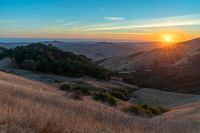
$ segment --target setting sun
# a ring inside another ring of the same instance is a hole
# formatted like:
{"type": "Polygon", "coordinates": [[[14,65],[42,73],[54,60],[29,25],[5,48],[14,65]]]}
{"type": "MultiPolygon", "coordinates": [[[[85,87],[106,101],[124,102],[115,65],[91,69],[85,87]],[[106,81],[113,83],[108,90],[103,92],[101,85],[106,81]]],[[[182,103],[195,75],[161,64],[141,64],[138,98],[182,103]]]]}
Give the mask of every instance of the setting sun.
{"type": "Polygon", "coordinates": [[[174,41],[174,35],[170,34],[166,34],[162,36],[162,41],[168,43],[170,43],[174,41]]]}

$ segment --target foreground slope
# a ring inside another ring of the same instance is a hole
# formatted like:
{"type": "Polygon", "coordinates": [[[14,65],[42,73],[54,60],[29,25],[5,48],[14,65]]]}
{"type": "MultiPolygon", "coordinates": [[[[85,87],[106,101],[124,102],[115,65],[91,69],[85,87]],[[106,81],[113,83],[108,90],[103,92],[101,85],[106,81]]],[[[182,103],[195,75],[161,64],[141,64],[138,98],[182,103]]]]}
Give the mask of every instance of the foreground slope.
{"type": "Polygon", "coordinates": [[[111,132],[124,131],[129,130],[124,124],[128,124],[130,129],[132,126],[132,120],[128,117],[122,113],[118,111],[98,103],[86,99],[82,101],[75,101],[68,98],[61,92],[58,91],[54,88],[37,82],[33,82],[13,75],[1,72],[0,75],[0,107],[0,132],[16,132],[20,133],[37,132],[46,132],[50,133],[57,132],[61,133],[68,132],[76,133],[79,132],[95,132],[102,131],[111,132]],[[119,121],[125,122],[120,127],[119,121]],[[114,129],[118,126],[118,129],[114,129]]]}
{"type": "Polygon", "coordinates": [[[175,107],[165,114],[156,117],[152,119],[142,118],[127,115],[120,111],[106,105],[93,101],[85,96],[82,101],[76,101],[71,99],[64,93],[51,86],[47,85],[37,82],[28,80],[11,74],[0,72],[0,132],[9,133],[30,133],[34,132],[53,133],[53,132],[64,133],[68,132],[73,133],[93,133],[97,132],[116,133],[130,133],[134,132],[139,133],[143,133],[148,131],[148,133],[161,132],[165,133],[192,132],[197,133],[200,126],[199,124],[200,120],[199,116],[200,112],[199,113],[200,103],[198,102],[193,103],[183,106],[185,105],[175,107]],[[178,118],[177,116],[182,116],[178,118]]]}

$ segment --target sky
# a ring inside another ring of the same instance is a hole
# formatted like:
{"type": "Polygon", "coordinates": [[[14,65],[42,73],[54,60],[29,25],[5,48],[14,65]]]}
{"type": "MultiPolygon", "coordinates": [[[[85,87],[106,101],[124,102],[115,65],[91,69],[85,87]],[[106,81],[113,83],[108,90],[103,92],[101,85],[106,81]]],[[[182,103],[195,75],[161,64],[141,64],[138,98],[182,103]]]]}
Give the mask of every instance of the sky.
{"type": "Polygon", "coordinates": [[[0,38],[54,38],[77,39],[111,40],[147,41],[160,41],[162,35],[167,34],[173,35],[176,41],[180,41],[198,37],[200,36],[200,0],[0,0],[0,38]]]}

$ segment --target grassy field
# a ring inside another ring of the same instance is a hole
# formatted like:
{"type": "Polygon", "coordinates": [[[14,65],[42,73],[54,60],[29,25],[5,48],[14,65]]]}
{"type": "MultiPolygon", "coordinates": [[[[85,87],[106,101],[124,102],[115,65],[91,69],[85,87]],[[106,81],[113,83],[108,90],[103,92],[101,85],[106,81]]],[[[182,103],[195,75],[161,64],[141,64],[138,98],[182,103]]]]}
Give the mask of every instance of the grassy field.
{"type": "Polygon", "coordinates": [[[34,82],[11,74],[0,72],[0,132],[3,133],[155,133],[159,132],[166,133],[197,133],[200,126],[199,122],[200,119],[198,110],[200,106],[199,102],[194,105],[190,105],[175,108],[163,115],[152,118],[141,118],[134,116],[128,115],[119,110],[101,103],[94,101],[87,97],[85,97],[81,100],[75,100],[71,99],[62,91],[60,91],[56,88],[38,82],[34,82]]]}

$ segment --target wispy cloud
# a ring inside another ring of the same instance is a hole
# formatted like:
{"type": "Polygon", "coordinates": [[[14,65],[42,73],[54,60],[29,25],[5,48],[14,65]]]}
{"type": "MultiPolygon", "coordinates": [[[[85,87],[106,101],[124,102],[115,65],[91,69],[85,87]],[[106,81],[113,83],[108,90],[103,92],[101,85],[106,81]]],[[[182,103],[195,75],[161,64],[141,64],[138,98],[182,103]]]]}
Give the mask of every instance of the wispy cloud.
{"type": "Polygon", "coordinates": [[[105,20],[116,21],[124,21],[125,19],[121,17],[104,17],[105,20]]]}
{"type": "Polygon", "coordinates": [[[138,21],[137,22],[131,21],[127,23],[127,22],[122,23],[118,25],[113,24],[113,26],[101,27],[97,26],[97,28],[90,28],[86,31],[99,31],[116,30],[127,30],[141,28],[145,28],[168,27],[181,26],[185,26],[200,25],[200,14],[195,14],[197,15],[192,15],[178,16],[155,19],[151,19],[138,21]]]}

